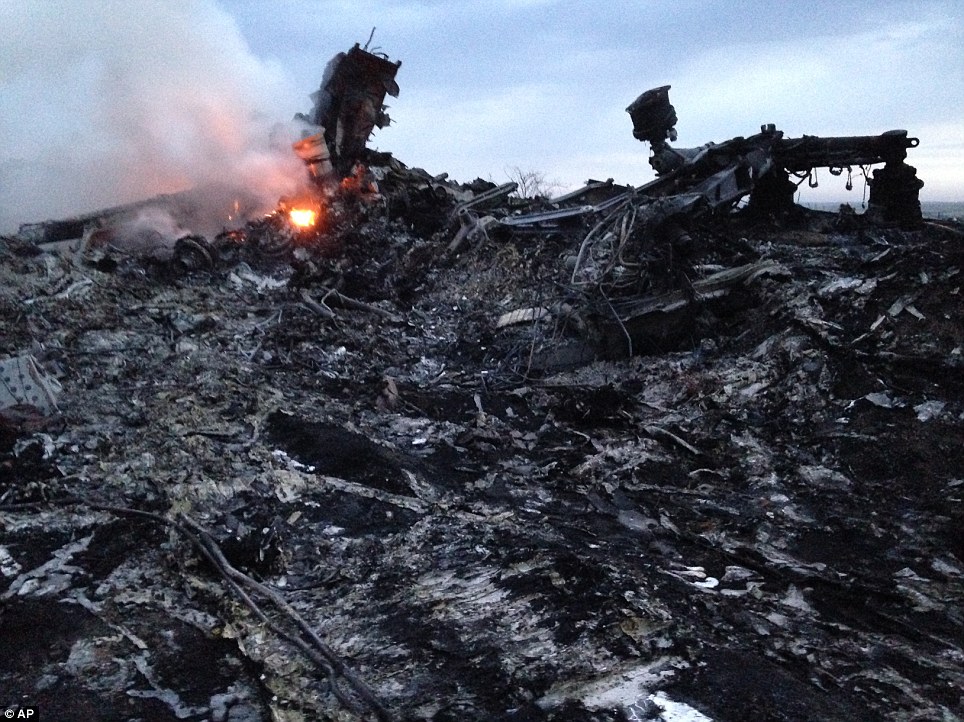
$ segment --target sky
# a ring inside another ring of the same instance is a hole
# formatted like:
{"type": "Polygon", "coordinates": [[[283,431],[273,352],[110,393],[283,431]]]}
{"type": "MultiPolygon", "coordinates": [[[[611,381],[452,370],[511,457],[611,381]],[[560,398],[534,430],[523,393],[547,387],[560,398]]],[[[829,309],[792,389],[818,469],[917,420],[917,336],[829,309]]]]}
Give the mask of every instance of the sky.
{"type": "MultiPolygon", "coordinates": [[[[561,190],[574,188],[591,178],[638,185],[653,178],[647,145],[635,140],[626,107],[644,90],[667,84],[679,118],[677,147],[691,147],[757,133],[761,124],[773,123],[787,135],[869,135],[900,127],[921,140],[908,159],[924,182],[922,201],[964,201],[964,3],[959,0],[811,0],[805,3],[764,0],[611,0],[604,4],[566,0],[415,1],[237,0],[0,0],[0,232],[10,232],[17,224],[92,210],[212,181],[234,183],[256,190],[267,204],[289,190],[301,173],[288,148],[297,131],[289,122],[295,113],[308,111],[329,57],[373,36],[370,48],[402,62],[397,78],[401,96],[388,99],[393,125],[377,131],[369,144],[409,165],[465,182],[479,177],[503,183],[516,168],[541,173],[561,190]]],[[[862,201],[862,182],[848,194],[841,180],[821,171],[817,190],[804,185],[801,200],[862,201]]]]}

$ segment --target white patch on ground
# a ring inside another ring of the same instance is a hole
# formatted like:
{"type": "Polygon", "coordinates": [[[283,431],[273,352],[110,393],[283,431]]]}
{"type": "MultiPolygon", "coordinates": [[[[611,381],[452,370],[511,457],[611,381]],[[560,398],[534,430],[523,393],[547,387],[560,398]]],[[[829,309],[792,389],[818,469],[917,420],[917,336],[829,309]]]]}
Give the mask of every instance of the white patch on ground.
{"type": "Polygon", "coordinates": [[[8,589],[0,598],[6,600],[14,596],[29,597],[42,597],[57,594],[71,586],[73,575],[84,571],[69,563],[75,554],[85,551],[93,538],[92,534],[77,541],[68,544],[53,552],[52,558],[42,565],[30,571],[21,574],[13,581],[8,589]]]}
{"type": "Polygon", "coordinates": [[[661,678],[661,672],[668,667],[669,658],[662,658],[652,662],[618,670],[592,680],[586,681],[563,682],[555,684],[549,692],[536,703],[543,709],[551,709],[570,699],[578,699],[589,709],[600,709],[624,706],[629,707],[646,697],[649,691],[661,678]]]}
{"type": "Polygon", "coordinates": [[[712,718],[707,716],[685,703],[675,701],[662,691],[651,694],[647,691],[657,685],[666,677],[673,674],[670,658],[663,658],[649,663],[621,669],[593,680],[580,682],[560,682],[553,686],[549,693],[537,701],[538,706],[544,709],[551,709],[573,699],[580,700],[588,709],[621,709],[630,721],[645,720],[652,722],[713,722],[712,718]],[[654,705],[659,708],[659,716],[652,716],[657,710],[654,705]]]}
{"type": "Polygon", "coordinates": [[[712,722],[712,718],[708,717],[689,705],[670,699],[663,691],[650,695],[649,699],[663,709],[660,716],[656,718],[656,722],[712,722]]]}
{"type": "Polygon", "coordinates": [[[18,575],[22,570],[22,568],[11,555],[6,547],[0,546],[0,573],[5,577],[10,577],[18,575]]]}

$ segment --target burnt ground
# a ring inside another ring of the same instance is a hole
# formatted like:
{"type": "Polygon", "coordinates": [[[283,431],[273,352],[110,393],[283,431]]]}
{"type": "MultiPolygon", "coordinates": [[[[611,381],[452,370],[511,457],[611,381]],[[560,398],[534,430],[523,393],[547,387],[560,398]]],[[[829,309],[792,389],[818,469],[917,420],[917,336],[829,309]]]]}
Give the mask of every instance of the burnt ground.
{"type": "Polygon", "coordinates": [[[295,252],[295,260],[253,256],[209,269],[103,252],[95,257],[47,253],[11,238],[0,243],[0,357],[31,353],[63,386],[56,415],[4,411],[0,451],[0,649],[0,701],[40,705],[46,719],[284,721],[375,718],[335,664],[339,701],[325,667],[285,641],[268,622],[291,624],[262,594],[260,619],[201,553],[185,519],[204,527],[233,565],[281,596],[367,685],[390,715],[403,720],[657,720],[671,699],[716,720],[959,720],[964,718],[964,513],[960,229],[928,225],[916,230],[840,225],[832,215],[808,214],[792,222],[706,221],[693,231],[703,250],[683,270],[692,277],[701,263],[773,261],[780,271],[746,282],[721,302],[694,305],[657,353],[571,365],[572,338],[554,316],[496,329],[500,314],[559,300],[565,261],[587,229],[478,235],[454,258],[444,254],[453,230],[412,201],[399,218],[376,210],[339,229],[338,260],[295,252]],[[329,302],[334,318],[313,308],[336,281],[343,295],[369,304],[368,310],[329,302]]]}

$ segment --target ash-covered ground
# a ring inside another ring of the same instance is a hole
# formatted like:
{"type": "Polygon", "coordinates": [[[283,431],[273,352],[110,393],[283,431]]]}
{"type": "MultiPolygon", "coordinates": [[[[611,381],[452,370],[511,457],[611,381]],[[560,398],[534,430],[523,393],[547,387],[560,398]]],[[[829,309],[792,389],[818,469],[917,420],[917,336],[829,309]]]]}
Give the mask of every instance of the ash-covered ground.
{"type": "MultiPolygon", "coordinates": [[[[0,359],[33,356],[42,379],[61,384],[54,411],[13,404],[0,415],[0,704],[35,704],[50,720],[660,720],[959,720],[964,718],[964,492],[960,225],[927,223],[911,230],[875,225],[857,216],[802,211],[780,218],[704,217],[687,231],[685,248],[666,242],[638,249],[629,293],[648,298],[679,289],[685,301],[631,329],[633,356],[592,324],[600,302],[572,290],[573,262],[598,216],[533,231],[453,216],[458,204],[485,190],[434,179],[394,162],[379,169],[379,196],[346,202],[322,233],[299,235],[265,220],[212,246],[197,239],[158,259],[105,246],[74,249],[8,238],[0,240],[0,359]],[[756,267],[722,295],[701,297],[699,281],[724,268],[756,267]]],[[[512,211],[503,197],[489,214],[512,211]]]]}

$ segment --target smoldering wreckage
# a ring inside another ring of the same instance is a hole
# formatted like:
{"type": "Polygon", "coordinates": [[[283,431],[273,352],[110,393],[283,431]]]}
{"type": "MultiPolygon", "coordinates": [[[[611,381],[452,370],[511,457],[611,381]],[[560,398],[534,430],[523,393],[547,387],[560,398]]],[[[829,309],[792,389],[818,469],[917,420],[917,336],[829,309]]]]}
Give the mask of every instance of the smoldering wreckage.
{"type": "MultiPolygon", "coordinates": [[[[517,197],[515,184],[455,183],[366,148],[373,128],[386,126],[385,95],[396,95],[398,63],[356,46],[332,62],[305,122],[315,127],[294,149],[307,166],[309,191],[232,230],[160,241],[132,221],[160,207],[185,228],[199,228],[190,192],[64,220],[27,225],[2,241],[0,436],[1,702],[38,705],[48,719],[175,720],[959,720],[964,718],[964,573],[962,425],[961,225],[921,219],[916,171],[904,159],[918,141],[902,130],[864,137],[790,139],[768,124],[758,134],[691,149],[674,149],[676,117],[666,86],[643,93],[628,109],[636,138],[651,144],[656,179],[638,188],[596,181],[556,199],[517,197]],[[870,186],[867,212],[819,213],[794,205],[794,190],[818,172],[862,173],[870,186]]],[[[218,225],[245,202],[234,197],[218,225]]]]}

